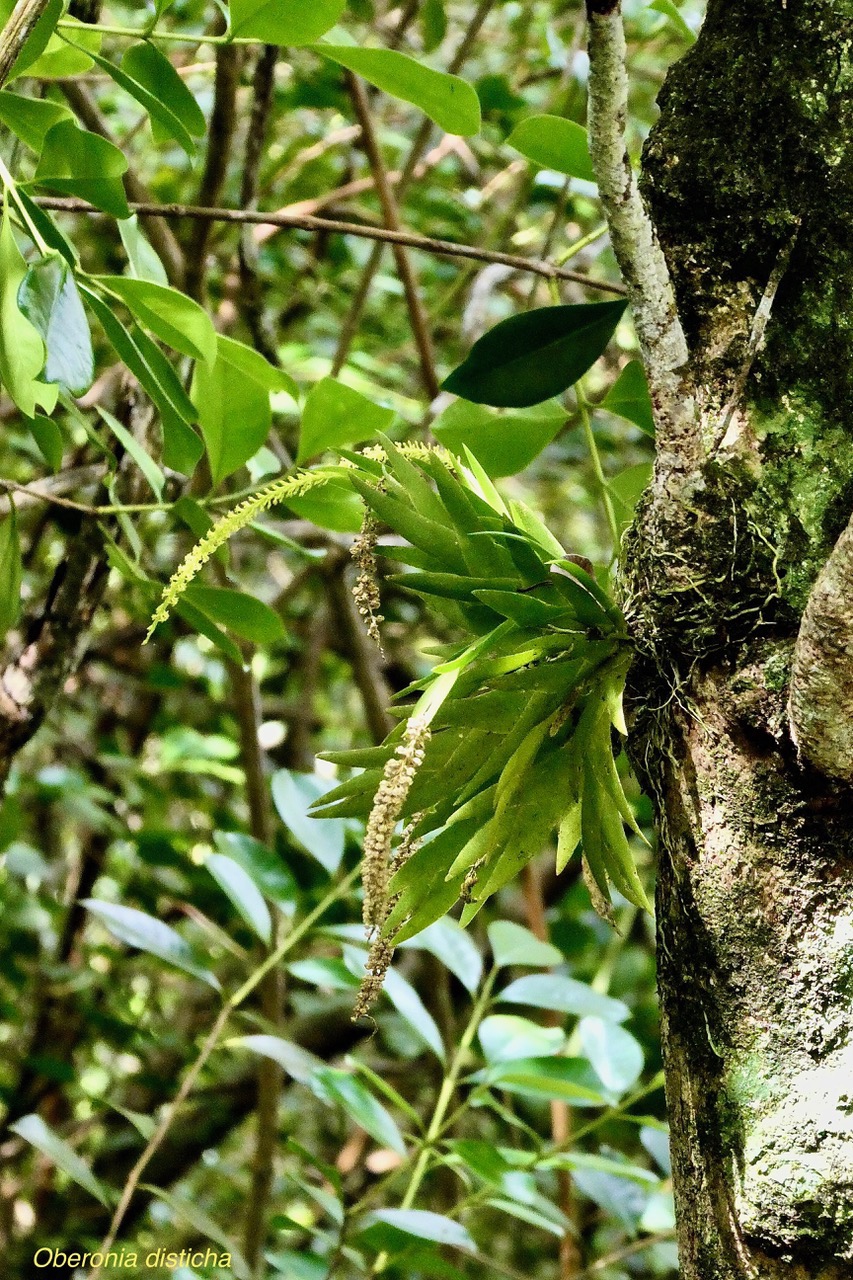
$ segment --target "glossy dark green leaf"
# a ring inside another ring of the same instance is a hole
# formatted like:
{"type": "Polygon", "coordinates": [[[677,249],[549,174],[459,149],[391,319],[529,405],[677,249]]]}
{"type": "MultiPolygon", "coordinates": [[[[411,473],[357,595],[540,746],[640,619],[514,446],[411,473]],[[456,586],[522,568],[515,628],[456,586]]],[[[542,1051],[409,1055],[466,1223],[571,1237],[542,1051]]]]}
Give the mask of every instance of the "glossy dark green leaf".
{"type": "Polygon", "coordinates": [[[587,131],[580,125],[562,117],[551,115],[536,115],[521,121],[507,138],[507,144],[541,167],[590,182],[596,181],[589,152],[587,131]]]}
{"type": "Polygon", "coordinates": [[[217,849],[237,863],[246,871],[264,896],[284,908],[292,909],[298,895],[297,885],[283,858],[276,852],[246,834],[239,832],[215,832],[214,839],[217,849]]]}
{"type": "Polygon", "coordinates": [[[329,30],[338,22],[345,8],[346,0],[313,0],[309,5],[303,0],[230,0],[231,26],[233,35],[286,46],[297,46],[312,43],[329,30]]]}
{"type": "Polygon", "coordinates": [[[407,55],[393,50],[320,44],[315,47],[317,52],[355,73],[389,95],[415,105],[446,132],[466,136],[477,134],[481,124],[479,100],[472,86],[457,76],[435,70],[407,55]]]}
{"type": "Polygon", "coordinates": [[[134,81],[162,103],[192,137],[199,137],[204,134],[206,126],[204,115],[194,96],[171,62],[153,43],[146,41],[131,46],[122,57],[121,67],[134,81]]]}
{"type": "Polygon", "coordinates": [[[653,411],[647,382],[642,362],[638,360],[631,360],[625,367],[599,406],[633,423],[648,435],[654,436],[655,430],[653,411]]]}
{"type": "Polygon", "coordinates": [[[245,869],[230,857],[220,854],[209,854],[204,864],[243,919],[262,941],[269,944],[271,938],[272,924],[269,910],[259,889],[245,869]]]}
{"type": "Polygon", "coordinates": [[[327,450],[372,439],[379,433],[387,431],[395,416],[394,411],[378,405],[359,392],[334,378],[328,377],[318,382],[310,391],[305,402],[301,424],[297,462],[301,463],[327,450]]]}
{"type": "Polygon", "coordinates": [[[171,108],[169,94],[155,84],[154,91],[131,74],[132,60],[128,66],[126,56],[120,66],[92,51],[90,57],[111,79],[137,101],[166,134],[177,142],[189,156],[194,155],[196,150],[193,138],[180,117],[171,108]]]}
{"type": "Polygon", "coordinates": [[[327,483],[317,487],[299,497],[287,500],[284,504],[298,516],[311,522],[320,528],[337,532],[352,533],[360,530],[364,517],[364,507],[359,497],[354,491],[348,479],[341,477],[332,479],[327,483]]]}
{"type": "Polygon", "coordinates": [[[477,1246],[467,1229],[460,1223],[443,1215],[424,1210],[387,1208],[373,1211],[363,1220],[365,1226],[378,1222],[391,1226],[407,1235],[470,1252],[476,1252],[477,1246]]]}
{"type": "Polygon", "coordinates": [[[475,344],[466,359],[443,383],[445,389],[473,402],[500,407],[528,407],[556,396],[574,384],[603,353],[625,309],[624,301],[547,307],[513,316],[497,325],[475,344]]]}
{"type": "Polygon", "coordinates": [[[254,644],[268,646],[281,642],[285,635],[284,625],[279,614],[262,601],[246,593],[228,588],[202,586],[194,582],[187,590],[184,597],[219,625],[254,644]]]}
{"type": "Polygon", "coordinates": [[[385,1107],[380,1104],[363,1083],[351,1074],[339,1069],[324,1066],[315,1072],[313,1080],[315,1091],[326,1101],[339,1104],[356,1124],[382,1146],[388,1147],[403,1157],[406,1153],[405,1143],[395,1121],[385,1107]]]}
{"type": "Polygon", "coordinates": [[[500,411],[462,399],[449,405],[435,422],[432,428],[437,440],[463,459],[464,447],[468,448],[490,477],[515,475],[522,471],[541,453],[560,431],[568,419],[568,413],[559,403],[549,402],[520,411],[500,411]]]}
{"type": "Polygon", "coordinates": [[[88,322],[74,277],[65,260],[56,255],[38,260],[30,267],[19,289],[18,299],[21,310],[39,332],[46,347],[46,358],[43,376],[46,382],[55,384],[73,396],[80,396],[90,387],[94,377],[94,359],[88,322]]]}
{"type": "Polygon", "coordinates": [[[36,185],[46,187],[61,194],[79,197],[118,218],[128,218],[130,214],[122,179],[129,165],[122,151],[107,139],[81,129],[71,120],[61,120],[48,131],[33,179],[36,185]]]}

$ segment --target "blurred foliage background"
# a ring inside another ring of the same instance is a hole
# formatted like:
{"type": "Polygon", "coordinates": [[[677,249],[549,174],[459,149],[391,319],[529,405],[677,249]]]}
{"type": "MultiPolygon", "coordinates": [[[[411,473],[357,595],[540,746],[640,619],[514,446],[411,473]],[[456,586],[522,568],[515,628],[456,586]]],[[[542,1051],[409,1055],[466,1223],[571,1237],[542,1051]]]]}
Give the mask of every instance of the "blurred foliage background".
{"type": "MultiPolygon", "coordinates": [[[[123,370],[96,327],[97,382],[61,424],[56,471],[11,402],[3,400],[0,475],[41,494],[16,494],[25,604],[43,599],[70,546],[87,535],[86,504],[135,503],[151,509],[101,517],[113,554],[103,602],[82,642],[82,655],[36,737],[15,757],[0,815],[0,889],[3,905],[0,969],[0,1247],[6,1275],[30,1277],[36,1248],[96,1249],[130,1170],[199,1052],[223,1002],[259,968],[268,920],[291,942],[279,974],[238,1005],[169,1124],[121,1221],[118,1244],[140,1254],[215,1244],[232,1266],[181,1265],[137,1273],[314,1280],[358,1275],[636,1279],[677,1273],[649,918],[617,898],[614,928],[596,915],[575,861],[557,878],[549,850],[463,932],[451,916],[402,948],[373,1020],[350,1021],[365,953],[357,877],[361,824],[309,818],[307,806],[336,780],[320,752],[371,745],[385,734],[388,696],[427,672],[429,646],[454,638],[414,595],[383,586],[383,654],[368,639],[352,602],[349,548],[362,519],[357,501],[344,492],[298,498],[240,533],[206,570],[205,585],[251,596],[207,599],[208,625],[179,615],[141,647],[158,591],[210,518],[246,490],[291,468],[300,446],[300,412],[287,391],[273,390],[271,421],[247,461],[212,488],[209,473],[185,486],[167,469],[162,496],[99,454],[85,416],[122,395],[123,370]]],[[[330,231],[182,221],[147,229],[171,275],[209,309],[219,331],[255,347],[307,392],[330,374],[383,409],[393,439],[424,441],[453,398],[434,387],[495,322],[530,307],[598,298],[580,282],[547,280],[519,269],[409,251],[433,354],[419,357],[404,287],[391,250],[330,231]]],[[[426,236],[569,265],[598,279],[618,280],[592,183],[537,166],[505,142],[522,119],[547,112],[584,124],[584,9],[577,4],[351,0],[342,25],[355,44],[394,47],[442,70],[453,66],[478,91],[484,126],[472,138],[443,134],[407,103],[370,90],[369,112],[406,228],[426,236]]],[[[189,39],[161,44],[206,116],[207,140],[191,160],[96,63],[20,82],[26,94],[62,103],[125,151],[138,200],[287,210],[372,226],[384,216],[343,71],[310,51],[214,45],[189,39]]],[[[588,431],[574,392],[563,411],[498,484],[539,512],[565,547],[606,570],[646,477],[654,445],[632,413],[593,408],[588,431]]],[[[668,64],[687,48],[701,20],[700,3],[628,0],[632,152],[638,157],[668,64]]],[[[126,253],[109,217],[59,214],[88,272],[121,274],[126,253]]],[[[628,318],[583,390],[596,407],[637,352],[628,318]]],[[[217,6],[178,0],[160,18],[161,31],[217,32],[217,6]]],[[[227,382],[219,390],[232,429],[258,431],[257,404],[227,382]]],[[[107,27],[144,27],[154,8],[111,2],[99,16],[107,27]]],[[[33,168],[15,135],[3,128],[2,155],[25,179],[33,168]]],[[[127,40],[105,33],[100,53],[115,59],[127,40]]],[[[648,807],[634,787],[630,798],[650,839],[648,807]]],[[[636,845],[648,885],[653,855],[636,845]]]]}

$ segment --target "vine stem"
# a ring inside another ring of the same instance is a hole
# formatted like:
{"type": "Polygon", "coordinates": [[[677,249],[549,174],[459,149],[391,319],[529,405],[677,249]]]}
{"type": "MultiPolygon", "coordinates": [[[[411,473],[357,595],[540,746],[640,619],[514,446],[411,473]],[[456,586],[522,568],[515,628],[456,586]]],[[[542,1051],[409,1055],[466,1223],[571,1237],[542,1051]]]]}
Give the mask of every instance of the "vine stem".
{"type": "Polygon", "coordinates": [[[586,440],[602,504],[604,509],[613,543],[613,558],[618,554],[620,539],[619,526],[603,470],[597,444],[592,427],[590,405],[584,394],[581,382],[575,385],[576,397],[586,440]]]}
{"type": "MultiPolygon", "coordinates": [[[[497,972],[494,968],[486,977],[442,1084],[430,1124],[422,1142],[418,1156],[400,1206],[404,1210],[411,1208],[427,1170],[434,1146],[445,1128],[445,1120],[468,1052],[490,1001],[497,972]]],[[[373,1275],[379,1275],[387,1266],[387,1254],[383,1253],[377,1257],[372,1270],[373,1275]]]]}
{"type": "MultiPolygon", "coordinates": [[[[319,904],[287,935],[243,984],[225,1001],[196,1058],[189,1068],[173,1100],[167,1107],[159,1123],[129,1175],[99,1252],[105,1257],[113,1246],[144,1171],[162,1144],[170,1129],[180,1108],[190,1094],[201,1071],[217,1046],[229,1018],[266,976],[305,935],[330,907],[346,894],[358,878],[360,868],[356,867],[326,894],[319,904]]],[[[99,1280],[103,1268],[99,1267],[92,1272],[90,1280],[99,1280]]]]}

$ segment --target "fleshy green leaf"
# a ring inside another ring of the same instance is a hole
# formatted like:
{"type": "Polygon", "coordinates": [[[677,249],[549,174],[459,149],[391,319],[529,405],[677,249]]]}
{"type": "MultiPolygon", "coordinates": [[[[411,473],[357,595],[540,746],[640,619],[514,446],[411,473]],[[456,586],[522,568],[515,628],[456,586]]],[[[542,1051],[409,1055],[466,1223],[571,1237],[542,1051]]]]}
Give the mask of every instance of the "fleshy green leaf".
{"type": "Polygon", "coordinates": [[[138,322],[175,350],[194,358],[212,362],[217,357],[217,336],[212,321],[203,308],[184,294],[170,287],[146,280],[122,276],[100,276],[95,278],[97,285],[122,299],[138,322]]]}
{"type": "Polygon", "coordinates": [[[272,423],[270,392],[285,392],[295,400],[298,394],[292,379],[284,372],[273,367],[257,352],[235,340],[218,336],[216,358],[211,365],[197,364],[191,393],[198,410],[198,420],[207,449],[214,487],[248,461],[265,442],[272,423]]]}
{"type": "Polygon", "coordinates": [[[107,139],[81,129],[71,120],[61,120],[48,130],[33,179],[36,185],[45,186],[56,192],[85,199],[116,218],[128,218],[130,214],[122,179],[129,165],[122,151],[107,139]]]}
{"type": "Polygon", "coordinates": [[[89,898],[81,900],[86,909],[102,922],[116,938],[125,943],[146,952],[207,983],[218,990],[220,985],[217,978],[208,970],[197,964],[192,950],[187,942],[172,928],[161,921],[139,910],[122,905],[89,898]]]}
{"type": "Polygon", "coordinates": [[[325,450],[368,440],[387,430],[395,416],[394,411],[382,407],[335,378],[327,377],[316,384],[306,398],[301,425],[297,463],[302,463],[325,450]]]}
{"type": "Polygon", "coordinates": [[[43,341],[37,329],[19,308],[18,293],[26,274],[26,265],[15,240],[8,211],[4,208],[0,230],[0,381],[16,405],[27,417],[32,418],[38,405],[51,412],[57,402],[57,388],[36,380],[44,366],[46,353],[43,341]]]}
{"type": "Polygon", "coordinates": [[[205,866],[230,900],[242,918],[262,941],[269,944],[271,937],[272,926],[269,910],[258,888],[244,868],[227,856],[219,854],[209,854],[205,861],[205,866]]]}
{"type": "Polygon", "coordinates": [[[312,43],[332,28],[339,20],[345,8],[346,0],[313,0],[309,5],[303,0],[230,0],[231,26],[233,36],[256,39],[267,43],[288,46],[298,46],[312,43]]]}
{"type": "Polygon", "coordinates": [[[45,1155],[70,1178],[92,1195],[105,1207],[110,1206],[110,1196],[107,1190],[67,1142],[62,1139],[36,1114],[29,1114],[8,1126],[11,1130],[45,1155]]]}
{"type": "Polygon", "coordinates": [[[449,405],[435,422],[432,429],[437,439],[456,455],[463,457],[466,446],[491,477],[515,475],[522,471],[545,449],[567,422],[568,413],[559,403],[549,402],[520,411],[497,411],[482,404],[474,404],[467,400],[459,400],[449,405]]]}
{"type": "Polygon", "coordinates": [[[64,259],[51,255],[36,262],[29,268],[19,290],[18,299],[21,310],[39,332],[46,347],[44,379],[75,396],[82,395],[90,387],[94,377],[94,359],[89,326],[73,274],[64,259]]]}
{"type": "Polygon", "coordinates": [[[587,131],[580,125],[562,117],[551,115],[536,115],[521,121],[507,138],[507,144],[542,168],[553,170],[566,175],[592,182],[596,181],[589,152],[587,131]]]}
{"type": "Polygon", "coordinates": [[[392,50],[319,44],[316,48],[317,52],[355,73],[389,95],[415,105],[446,132],[470,137],[479,131],[481,122],[479,101],[473,87],[457,76],[434,70],[407,55],[392,50]]]}
{"type": "Polygon", "coordinates": [[[530,407],[559,394],[575,383],[603,353],[625,309],[624,301],[539,308],[502,321],[475,343],[466,359],[444,382],[444,389],[477,403],[501,407],[530,407]]]}

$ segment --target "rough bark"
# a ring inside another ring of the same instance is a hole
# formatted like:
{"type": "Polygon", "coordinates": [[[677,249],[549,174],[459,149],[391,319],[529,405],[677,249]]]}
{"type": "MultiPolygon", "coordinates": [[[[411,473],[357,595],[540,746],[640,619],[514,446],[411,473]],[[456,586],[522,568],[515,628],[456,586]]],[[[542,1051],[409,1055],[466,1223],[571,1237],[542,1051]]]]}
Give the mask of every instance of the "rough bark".
{"type": "Polygon", "coordinates": [[[661,117],[645,150],[644,190],[672,276],[690,353],[687,376],[705,439],[706,459],[678,491],[652,491],[626,543],[622,586],[638,649],[633,678],[635,761],[656,804],[661,834],[658,910],[660,985],[683,1280],[739,1280],[743,1277],[837,1280],[853,1275],[853,788],[802,758],[791,735],[787,712],[793,651],[809,596],[853,510],[853,243],[849,232],[853,195],[853,2],[843,0],[712,0],[697,45],[670,73],[661,97],[661,117]],[[755,313],[781,260],[764,347],[755,351],[755,313]]]}

